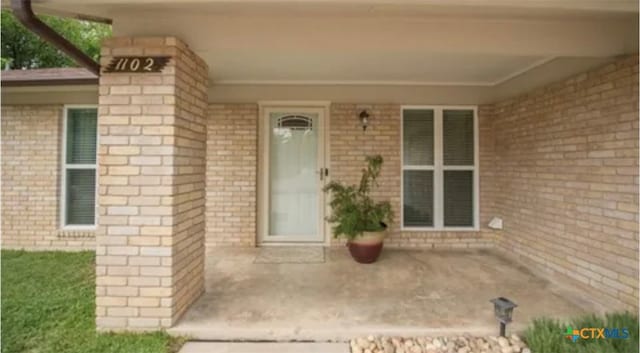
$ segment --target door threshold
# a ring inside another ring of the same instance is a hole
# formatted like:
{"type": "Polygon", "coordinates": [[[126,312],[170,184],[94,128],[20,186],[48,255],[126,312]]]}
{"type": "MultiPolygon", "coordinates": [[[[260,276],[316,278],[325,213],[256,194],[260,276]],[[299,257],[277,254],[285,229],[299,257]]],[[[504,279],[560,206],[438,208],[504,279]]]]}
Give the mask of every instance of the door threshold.
{"type": "Polygon", "coordinates": [[[290,246],[296,246],[300,247],[304,246],[313,247],[325,247],[330,245],[323,242],[265,242],[263,243],[259,243],[258,242],[257,247],[261,247],[290,246]]]}

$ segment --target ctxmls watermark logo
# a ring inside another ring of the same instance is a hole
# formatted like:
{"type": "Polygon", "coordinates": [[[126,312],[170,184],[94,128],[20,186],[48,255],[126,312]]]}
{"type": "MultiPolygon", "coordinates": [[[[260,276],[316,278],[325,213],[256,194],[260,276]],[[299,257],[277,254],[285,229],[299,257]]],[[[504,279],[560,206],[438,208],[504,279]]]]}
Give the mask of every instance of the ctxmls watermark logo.
{"type": "Polygon", "coordinates": [[[573,329],[570,325],[566,331],[566,338],[576,343],[580,339],[625,339],[629,338],[629,330],[626,328],[589,328],[573,329]]]}

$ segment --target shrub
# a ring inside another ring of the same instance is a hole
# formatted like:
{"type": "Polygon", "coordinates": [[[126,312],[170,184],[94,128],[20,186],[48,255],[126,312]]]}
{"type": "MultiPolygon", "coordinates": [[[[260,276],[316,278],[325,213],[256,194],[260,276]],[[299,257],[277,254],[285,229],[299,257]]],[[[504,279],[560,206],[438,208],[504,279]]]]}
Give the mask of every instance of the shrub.
{"type": "Polygon", "coordinates": [[[535,319],[525,333],[525,340],[533,353],[637,353],[639,349],[639,343],[638,332],[639,328],[637,315],[627,312],[623,313],[612,313],[601,316],[591,314],[576,318],[565,324],[559,321],[546,318],[535,319]],[[620,338],[596,339],[578,339],[575,343],[566,338],[566,330],[570,325],[573,329],[590,328],[627,328],[629,332],[629,337],[625,339],[620,338]]]}

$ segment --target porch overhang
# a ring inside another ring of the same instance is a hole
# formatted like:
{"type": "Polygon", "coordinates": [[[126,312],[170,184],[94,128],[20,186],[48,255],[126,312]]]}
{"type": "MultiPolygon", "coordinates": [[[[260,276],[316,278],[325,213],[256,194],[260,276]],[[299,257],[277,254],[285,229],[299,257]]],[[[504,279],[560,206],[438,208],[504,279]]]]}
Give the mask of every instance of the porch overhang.
{"type": "Polygon", "coordinates": [[[52,69],[14,70],[7,70],[2,72],[1,81],[2,87],[21,87],[44,86],[65,86],[88,85],[97,86],[98,82],[98,76],[87,70],[82,68],[54,68],[52,69]]]}
{"type": "Polygon", "coordinates": [[[568,1],[475,1],[407,0],[397,1],[363,0],[341,1],[325,0],[236,2],[204,0],[178,4],[169,0],[144,1],[95,0],[51,0],[37,4],[36,11],[76,16],[80,15],[112,19],[114,36],[155,36],[174,35],[186,42],[195,53],[207,62],[212,90],[228,101],[251,100],[248,90],[264,92],[289,87],[375,87],[436,88],[518,93],[595,67],[619,55],[638,52],[638,4],[634,1],[618,1],[614,3],[604,0],[584,2],[568,1]]]}

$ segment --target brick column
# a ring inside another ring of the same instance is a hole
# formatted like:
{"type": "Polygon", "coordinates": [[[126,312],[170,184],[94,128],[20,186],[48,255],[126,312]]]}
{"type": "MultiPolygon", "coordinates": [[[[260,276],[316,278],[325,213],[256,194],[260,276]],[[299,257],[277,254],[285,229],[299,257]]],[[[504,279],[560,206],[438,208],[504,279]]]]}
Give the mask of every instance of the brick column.
{"type": "Polygon", "coordinates": [[[96,257],[97,285],[97,327],[103,330],[149,330],[171,326],[204,289],[204,230],[206,123],[208,72],[207,65],[182,42],[172,37],[112,38],[103,43],[101,64],[104,68],[114,55],[168,55],[172,58],[161,73],[103,73],[100,79],[99,120],[99,210],[96,257]]]}

